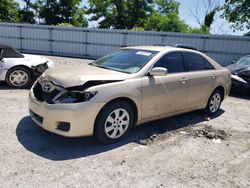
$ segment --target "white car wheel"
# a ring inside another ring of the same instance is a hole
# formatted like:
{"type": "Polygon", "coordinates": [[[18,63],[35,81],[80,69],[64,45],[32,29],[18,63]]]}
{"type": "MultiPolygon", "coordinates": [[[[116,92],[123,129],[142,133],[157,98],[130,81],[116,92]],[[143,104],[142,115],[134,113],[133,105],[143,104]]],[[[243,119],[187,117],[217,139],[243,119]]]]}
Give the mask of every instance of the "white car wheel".
{"type": "Polygon", "coordinates": [[[28,80],[28,74],[25,72],[21,70],[15,70],[17,71],[13,71],[10,75],[9,79],[11,84],[14,86],[20,87],[26,84],[27,84],[28,80]]]}
{"type": "Polygon", "coordinates": [[[16,67],[14,68],[9,70],[6,77],[6,81],[10,86],[18,88],[25,88],[29,86],[31,82],[31,76],[30,72],[26,68],[20,67],[16,67]]]}

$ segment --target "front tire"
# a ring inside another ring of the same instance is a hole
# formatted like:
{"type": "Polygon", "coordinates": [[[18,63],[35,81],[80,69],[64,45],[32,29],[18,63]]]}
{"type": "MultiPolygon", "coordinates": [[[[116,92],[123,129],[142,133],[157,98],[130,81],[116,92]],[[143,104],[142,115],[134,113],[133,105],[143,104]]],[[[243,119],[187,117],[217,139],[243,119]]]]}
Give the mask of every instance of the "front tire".
{"type": "Polygon", "coordinates": [[[11,69],[7,72],[6,79],[6,81],[9,86],[17,88],[28,88],[30,85],[32,80],[30,71],[26,68],[22,67],[15,67],[11,69]]]}
{"type": "Polygon", "coordinates": [[[130,105],[124,102],[114,102],[104,107],[98,116],[95,125],[95,135],[100,142],[105,143],[113,143],[118,141],[122,139],[127,136],[130,131],[131,131],[134,120],[134,117],[133,110],[130,105]]]}
{"type": "Polygon", "coordinates": [[[222,100],[223,98],[223,94],[220,90],[216,89],[211,95],[209,98],[208,102],[205,109],[204,108],[205,113],[212,116],[213,115],[218,111],[221,105],[222,100]]]}

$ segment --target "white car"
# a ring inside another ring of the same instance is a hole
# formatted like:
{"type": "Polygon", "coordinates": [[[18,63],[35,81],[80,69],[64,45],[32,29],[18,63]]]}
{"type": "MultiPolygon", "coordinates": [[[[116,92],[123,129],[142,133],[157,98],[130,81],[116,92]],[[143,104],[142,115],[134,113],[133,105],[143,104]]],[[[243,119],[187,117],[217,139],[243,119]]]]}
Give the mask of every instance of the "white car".
{"type": "Polygon", "coordinates": [[[0,81],[6,81],[8,85],[13,87],[20,88],[27,88],[31,83],[34,80],[42,74],[45,70],[49,68],[54,67],[54,62],[49,59],[48,58],[36,55],[21,54],[18,51],[11,47],[6,45],[0,44],[0,81]]]}

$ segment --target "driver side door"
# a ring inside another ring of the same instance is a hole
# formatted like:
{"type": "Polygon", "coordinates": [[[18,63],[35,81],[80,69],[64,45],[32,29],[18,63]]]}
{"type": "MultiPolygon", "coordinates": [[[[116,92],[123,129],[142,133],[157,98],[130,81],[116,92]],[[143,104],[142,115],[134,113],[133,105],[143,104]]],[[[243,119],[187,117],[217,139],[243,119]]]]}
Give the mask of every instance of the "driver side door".
{"type": "Polygon", "coordinates": [[[183,110],[186,108],[188,89],[188,77],[184,63],[183,56],[182,52],[170,52],[162,57],[153,67],[162,67],[167,68],[168,74],[164,76],[144,76],[142,80],[142,119],[145,119],[159,116],[183,110]]]}

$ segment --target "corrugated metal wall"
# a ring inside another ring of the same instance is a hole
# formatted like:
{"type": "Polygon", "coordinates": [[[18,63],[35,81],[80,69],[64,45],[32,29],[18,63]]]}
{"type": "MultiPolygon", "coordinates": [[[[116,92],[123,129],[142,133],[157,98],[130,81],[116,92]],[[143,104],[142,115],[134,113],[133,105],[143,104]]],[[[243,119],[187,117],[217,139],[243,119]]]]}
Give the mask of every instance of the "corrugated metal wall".
{"type": "Polygon", "coordinates": [[[242,56],[250,53],[250,37],[229,36],[215,35],[194,34],[163,32],[139,31],[117,30],[99,29],[77,28],[69,28],[54,26],[47,26],[23,24],[0,23],[0,43],[8,44],[16,48],[22,52],[65,56],[89,58],[97,58],[117,49],[125,46],[136,45],[145,45],[164,44],[168,45],[181,44],[191,45],[204,52],[214,59],[222,65],[228,64],[233,60],[235,60],[242,56]]]}

